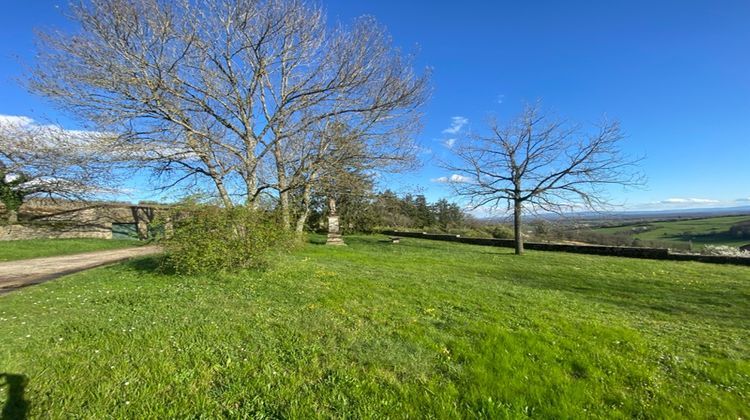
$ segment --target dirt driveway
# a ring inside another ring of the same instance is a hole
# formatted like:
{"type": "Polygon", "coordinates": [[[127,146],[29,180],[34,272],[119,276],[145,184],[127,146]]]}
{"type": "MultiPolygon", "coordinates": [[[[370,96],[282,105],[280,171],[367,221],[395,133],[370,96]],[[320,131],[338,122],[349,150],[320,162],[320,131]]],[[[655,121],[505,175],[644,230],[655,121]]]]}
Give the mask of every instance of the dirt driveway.
{"type": "Polygon", "coordinates": [[[111,264],[132,258],[159,253],[162,249],[157,246],[145,246],[132,248],[84,253],[64,256],[38,258],[0,263],[0,295],[19,288],[40,283],[69,274],[99,266],[111,264]]]}

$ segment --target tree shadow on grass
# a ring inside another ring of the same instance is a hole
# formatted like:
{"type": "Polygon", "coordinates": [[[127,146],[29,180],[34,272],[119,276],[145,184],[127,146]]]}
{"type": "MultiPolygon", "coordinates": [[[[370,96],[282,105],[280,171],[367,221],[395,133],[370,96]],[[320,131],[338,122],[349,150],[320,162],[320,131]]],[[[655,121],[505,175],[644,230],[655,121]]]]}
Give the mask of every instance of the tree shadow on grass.
{"type": "Polygon", "coordinates": [[[0,386],[7,387],[7,393],[6,402],[0,414],[0,420],[7,420],[26,419],[30,403],[25,398],[25,390],[28,380],[24,375],[5,373],[0,373],[0,386]]]}
{"type": "MultiPolygon", "coordinates": [[[[362,245],[375,246],[396,245],[384,235],[375,235],[364,237],[360,235],[343,235],[344,242],[349,245],[361,244],[362,245]]],[[[311,235],[308,239],[308,243],[315,246],[326,245],[327,241],[327,235],[317,235],[313,236],[311,235]]]]}
{"type": "Polygon", "coordinates": [[[311,235],[308,239],[308,243],[312,245],[325,245],[327,239],[326,236],[317,236],[319,235],[313,236],[311,235]]]}
{"type": "Polygon", "coordinates": [[[514,253],[512,249],[497,247],[499,248],[494,251],[496,252],[477,252],[477,254],[482,255],[500,256],[507,257],[519,258],[523,258],[522,256],[518,256],[514,253]]]}
{"type": "Polygon", "coordinates": [[[175,274],[174,268],[169,265],[163,256],[149,256],[145,257],[135,258],[122,263],[128,268],[138,272],[154,274],[166,274],[168,275],[175,274]]]}

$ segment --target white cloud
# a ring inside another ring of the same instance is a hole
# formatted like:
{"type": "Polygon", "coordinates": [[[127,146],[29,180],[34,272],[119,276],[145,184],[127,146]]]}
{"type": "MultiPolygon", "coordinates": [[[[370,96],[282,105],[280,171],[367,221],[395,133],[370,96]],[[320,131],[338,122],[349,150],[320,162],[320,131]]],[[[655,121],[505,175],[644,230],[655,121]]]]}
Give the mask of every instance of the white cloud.
{"type": "Polygon", "coordinates": [[[453,174],[448,177],[445,176],[437,178],[431,179],[432,182],[439,183],[467,183],[472,180],[468,177],[457,174],[453,174]]]}
{"type": "Polygon", "coordinates": [[[28,126],[33,124],[34,120],[30,118],[22,116],[0,115],[0,126],[28,126]]]}
{"type": "Polygon", "coordinates": [[[660,201],[661,204],[715,204],[721,202],[718,200],[698,198],[670,198],[665,200],[660,201]]]}
{"type": "Polygon", "coordinates": [[[722,200],[702,198],[670,198],[665,200],[640,203],[634,203],[624,206],[624,209],[636,211],[640,210],[649,211],[688,209],[724,208],[736,206],[744,206],[750,203],[750,198],[745,198],[726,200],[722,200]]]}
{"type": "Polygon", "coordinates": [[[448,128],[441,131],[445,134],[452,134],[454,135],[459,133],[468,123],[468,119],[462,116],[455,116],[451,118],[451,126],[448,128]]]}
{"type": "Polygon", "coordinates": [[[96,131],[67,129],[55,124],[41,124],[33,119],[25,116],[0,115],[0,127],[7,141],[17,142],[25,139],[33,138],[35,146],[51,148],[72,153],[87,153],[97,155],[104,155],[115,160],[125,161],[127,160],[163,158],[176,159],[193,159],[197,156],[190,150],[176,146],[154,143],[149,149],[126,145],[119,142],[118,134],[96,131]]]}
{"type": "Polygon", "coordinates": [[[456,141],[456,139],[454,138],[449,138],[444,141],[444,145],[448,148],[452,148],[454,145],[456,141]]]}
{"type": "Polygon", "coordinates": [[[34,133],[36,141],[45,142],[47,146],[62,147],[83,147],[96,145],[103,149],[96,151],[103,152],[108,151],[111,145],[109,143],[116,138],[115,134],[94,131],[74,130],[66,129],[58,125],[48,124],[40,124],[33,119],[25,116],[0,115],[0,127],[7,134],[17,134],[17,138],[23,138],[25,133],[34,133]]]}
{"type": "Polygon", "coordinates": [[[504,99],[505,95],[501,94],[500,93],[497,97],[497,103],[499,104],[503,104],[504,99]]]}

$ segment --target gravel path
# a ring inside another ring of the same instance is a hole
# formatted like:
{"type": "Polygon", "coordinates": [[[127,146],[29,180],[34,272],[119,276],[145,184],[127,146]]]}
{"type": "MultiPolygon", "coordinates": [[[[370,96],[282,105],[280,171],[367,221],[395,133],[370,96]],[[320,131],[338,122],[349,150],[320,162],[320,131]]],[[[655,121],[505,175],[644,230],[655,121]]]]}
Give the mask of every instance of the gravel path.
{"type": "Polygon", "coordinates": [[[0,263],[0,295],[20,288],[50,280],[69,274],[104,265],[112,264],[132,258],[159,253],[161,249],[157,246],[144,246],[138,247],[114,250],[92,252],[62,256],[38,258],[0,263]]]}

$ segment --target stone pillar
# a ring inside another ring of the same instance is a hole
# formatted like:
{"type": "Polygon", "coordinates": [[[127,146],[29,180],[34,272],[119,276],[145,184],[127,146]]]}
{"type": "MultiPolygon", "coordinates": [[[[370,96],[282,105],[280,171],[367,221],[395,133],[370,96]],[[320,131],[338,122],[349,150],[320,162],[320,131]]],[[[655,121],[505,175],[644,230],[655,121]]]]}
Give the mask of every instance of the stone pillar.
{"type": "Polygon", "coordinates": [[[102,232],[103,230],[102,236],[103,234],[104,239],[113,239],[112,224],[112,222],[105,222],[103,225],[102,232]]]}
{"type": "Polygon", "coordinates": [[[144,213],[143,209],[136,207],[135,210],[136,220],[136,224],[137,232],[139,240],[144,240],[148,239],[148,222],[144,213]]]}
{"type": "Polygon", "coordinates": [[[174,227],[172,219],[170,216],[167,216],[165,221],[164,230],[164,238],[166,239],[170,239],[173,237],[174,233],[174,227]]]}
{"type": "Polygon", "coordinates": [[[8,224],[17,224],[18,222],[18,215],[17,210],[8,210],[8,214],[7,218],[8,220],[8,224]]]}
{"type": "Polygon", "coordinates": [[[328,229],[328,233],[327,238],[326,245],[346,245],[344,242],[340,233],[339,218],[336,211],[335,199],[329,197],[329,206],[328,229]]]}

